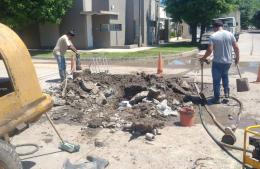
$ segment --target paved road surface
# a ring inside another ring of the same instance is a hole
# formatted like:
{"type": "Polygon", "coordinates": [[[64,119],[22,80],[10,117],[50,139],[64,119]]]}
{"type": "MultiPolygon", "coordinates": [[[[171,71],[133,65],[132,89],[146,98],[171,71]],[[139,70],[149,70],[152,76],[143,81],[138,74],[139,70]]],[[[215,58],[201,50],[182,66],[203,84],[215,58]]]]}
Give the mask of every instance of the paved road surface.
{"type": "Polygon", "coordinates": [[[241,53],[241,61],[260,61],[260,32],[258,33],[244,33],[240,35],[239,44],[240,49],[241,53]]]}

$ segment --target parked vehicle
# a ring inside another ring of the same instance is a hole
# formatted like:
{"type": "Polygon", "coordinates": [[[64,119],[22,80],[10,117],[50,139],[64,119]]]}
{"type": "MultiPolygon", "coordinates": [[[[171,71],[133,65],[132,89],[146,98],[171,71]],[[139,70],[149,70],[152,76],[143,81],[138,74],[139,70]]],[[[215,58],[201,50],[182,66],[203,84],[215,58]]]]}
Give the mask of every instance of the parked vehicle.
{"type": "MultiPolygon", "coordinates": [[[[239,36],[240,32],[238,31],[241,29],[238,29],[238,25],[236,21],[235,17],[226,17],[224,18],[219,18],[213,19],[213,21],[217,20],[221,20],[223,22],[224,26],[223,28],[228,31],[229,31],[234,34],[235,37],[237,41],[239,40],[239,36]]],[[[206,49],[209,43],[209,38],[214,32],[212,25],[211,25],[207,27],[206,26],[206,30],[205,32],[202,36],[201,43],[200,41],[200,45],[202,49],[206,49]]]]}

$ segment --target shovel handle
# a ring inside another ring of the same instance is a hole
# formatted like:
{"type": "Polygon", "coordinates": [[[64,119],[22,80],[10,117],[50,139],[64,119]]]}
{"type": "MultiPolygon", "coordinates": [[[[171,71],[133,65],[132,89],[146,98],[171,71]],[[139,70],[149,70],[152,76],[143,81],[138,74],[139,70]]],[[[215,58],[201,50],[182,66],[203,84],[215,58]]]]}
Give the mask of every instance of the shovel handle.
{"type": "Polygon", "coordinates": [[[238,73],[240,77],[241,78],[242,78],[240,70],[238,63],[236,66],[238,71],[238,73]]]}
{"type": "Polygon", "coordinates": [[[60,134],[56,128],[53,122],[50,117],[49,117],[47,113],[45,113],[46,116],[51,125],[58,136],[63,144],[64,144],[64,141],[60,134]]]}

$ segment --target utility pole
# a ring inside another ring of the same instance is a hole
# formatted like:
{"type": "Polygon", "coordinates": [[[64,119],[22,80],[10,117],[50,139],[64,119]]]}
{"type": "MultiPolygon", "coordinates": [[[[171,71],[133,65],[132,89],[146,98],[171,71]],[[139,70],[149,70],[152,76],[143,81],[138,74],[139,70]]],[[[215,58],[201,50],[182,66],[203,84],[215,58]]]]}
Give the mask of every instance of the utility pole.
{"type": "Polygon", "coordinates": [[[141,16],[142,18],[141,11],[141,0],[139,0],[139,33],[138,46],[141,47],[142,45],[142,39],[141,26],[141,16]]]}

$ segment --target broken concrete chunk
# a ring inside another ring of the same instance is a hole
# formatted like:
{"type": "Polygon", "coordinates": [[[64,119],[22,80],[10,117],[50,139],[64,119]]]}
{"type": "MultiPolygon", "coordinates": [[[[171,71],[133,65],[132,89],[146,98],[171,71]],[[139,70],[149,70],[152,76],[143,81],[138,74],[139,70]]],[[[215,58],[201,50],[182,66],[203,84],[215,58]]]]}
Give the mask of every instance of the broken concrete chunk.
{"type": "Polygon", "coordinates": [[[115,128],[116,126],[116,122],[110,122],[105,126],[108,128],[115,128]]]}
{"type": "Polygon", "coordinates": [[[145,139],[149,141],[153,141],[155,137],[155,135],[151,133],[146,133],[145,138],[145,139]]]}
{"type": "Polygon", "coordinates": [[[157,100],[161,102],[161,101],[165,100],[167,96],[164,94],[160,95],[159,95],[157,99],[157,100]]]}
{"type": "Polygon", "coordinates": [[[100,92],[98,97],[96,97],[96,103],[99,105],[105,105],[107,102],[106,98],[104,94],[100,92]]]}
{"type": "Polygon", "coordinates": [[[93,86],[90,85],[94,85],[94,83],[90,84],[92,83],[86,83],[85,81],[81,81],[80,80],[79,85],[83,91],[84,90],[86,92],[90,92],[92,90],[93,86]]]}
{"type": "Polygon", "coordinates": [[[80,81],[79,84],[82,90],[86,91],[87,92],[91,92],[95,94],[97,94],[99,90],[97,86],[92,82],[90,81],[86,82],[84,81],[80,81]]]}
{"type": "Polygon", "coordinates": [[[172,83],[168,84],[168,88],[169,86],[174,92],[185,95],[189,95],[189,92],[186,91],[176,83],[172,83]]]}
{"type": "Polygon", "coordinates": [[[130,130],[132,127],[133,123],[126,123],[123,128],[125,130],[130,130]]]}
{"type": "Polygon", "coordinates": [[[147,99],[149,98],[144,98],[142,101],[142,102],[147,103],[152,103],[154,101],[147,99]]]}
{"type": "Polygon", "coordinates": [[[110,163],[106,160],[98,157],[91,156],[87,156],[87,160],[89,161],[88,163],[74,164],[71,163],[70,160],[67,159],[64,163],[63,165],[63,169],[105,169],[109,164],[110,163]]]}
{"type": "Polygon", "coordinates": [[[60,117],[62,116],[55,114],[53,114],[52,118],[55,122],[56,121],[62,118],[60,117]]]}
{"type": "Polygon", "coordinates": [[[85,98],[85,99],[89,97],[85,92],[81,91],[80,92],[79,94],[81,98],[85,98]]]}
{"type": "Polygon", "coordinates": [[[110,163],[106,160],[98,157],[92,156],[87,156],[87,160],[91,162],[93,162],[97,164],[96,166],[98,166],[94,169],[105,169],[109,164],[110,163]]]}
{"type": "Polygon", "coordinates": [[[119,103],[119,106],[118,110],[124,110],[126,108],[130,108],[133,106],[128,102],[130,101],[122,101],[119,103]]]}
{"type": "Polygon", "coordinates": [[[163,100],[160,104],[157,105],[157,109],[161,111],[162,111],[166,110],[167,106],[167,100],[163,100]]]}
{"type": "Polygon", "coordinates": [[[65,96],[72,98],[70,97],[75,97],[76,96],[74,92],[71,90],[67,93],[67,95],[65,96]]]}
{"type": "Polygon", "coordinates": [[[87,163],[76,164],[72,164],[68,158],[64,163],[63,165],[63,169],[95,169],[96,165],[97,164],[93,164],[92,166],[87,167],[86,164],[87,163]]]}
{"type": "Polygon", "coordinates": [[[186,90],[190,90],[191,88],[191,87],[188,83],[187,81],[183,80],[182,79],[180,83],[180,87],[181,87],[186,90]]]}
{"type": "Polygon", "coordinates": [[[98,148],[103,147],[106,145],[99,139],[95,139],[94,143],[95,147],[100,147],[98,148]]]}
{"type": "Polygon", "coordinates": [[[188,107],[192,106],[193,104],[193,102],[187,102],[183,104],[183,106],[188,107]]]}
{"type": "Polygon", "coordinates": [[[94,119],[88,122],[88,127],[91,128],[97,128],[101,126],[102,126],[102,120],[100,119],[94,119]]]}
{"type": "Polygon", "coordinates": [[[92,93],[95,94],[97,94],[99,92],[99,88],[95,85],[93,89],[92,88],[92,93]]]}
{"type": "Polygon", "coordinates": [[[138,103],[142,101],[144,98],[148,96],[149,91],[143,91],[137,94],[130,100],[130,104],[133,105],[138,103]]]}
{"type": "Polygon", "coordinates": [[[163,100],[161,103],[156,106],[159,114],[165,117],[170,116],[178,116],[178,112],[177,111],[173,111],[167,104],[167,100],[163,100]]]}
{"type": "Polygon", "coordinates": [[[153,99],[153,103],[157,105],[157,104],[161,104],[159,103],[161,102],[155,99],[153,99]]]}
{"type": "Polygon", "coordinates": [[[116,117],[110,117],[109,120],[111,122],[115,122],[119,119],[116,117]]]}
{"type": "Polygon", "coordinates": [[[67,102],[63,99],[56,97],[54,97],[54,106],[64,106],[66,103],[67,102]]]}
{"type": "Polygon", "coordinates": [[[105,98],[106,96],[107,98],[110,97],[115,94],[115,91],[111,88],[107,89],[104,91],[105,98]]]}
{"type": "Polygon", "coordinates": [[[180,103],[177,99],[173,99],[173,100],[172,104],[177,106],[181,104],[180,103]]]}
{"type": "Polygon", "coordinates": [[[160,94],[160,90],[159,90],[155,88],[151,88],[150,87],[149,92],[147,97],[150,99],[157,99],[160,94]]]}
{"type": "Polygon", "coordinates": [[[135,132],[140,132],[141,134],[152,133],[155,128],[159,128],[165,125],[164,124],[163,122],[155,121],[143,120],[145,121],[141,121],[135,122],[132,124],[132,131],[135,132]]]}
{"type": "Polygon", "coordinates": [[[74,71],[73,74],[73,79],[76,79],[82,77],[82,71],[74,71]]]}
{"type": "Polygon", "coordinates": [[[147,88],[143,86],[136,85],[133,85],[125,87],[124,91],[125,95],[125,98],[130,99],[136,95],[137,94],[141,92],[146,90],[147,88]]]}

